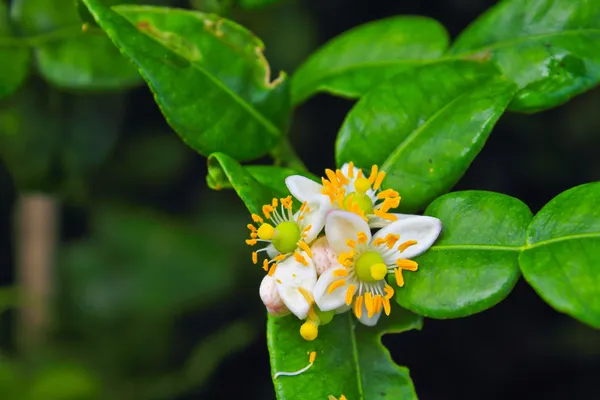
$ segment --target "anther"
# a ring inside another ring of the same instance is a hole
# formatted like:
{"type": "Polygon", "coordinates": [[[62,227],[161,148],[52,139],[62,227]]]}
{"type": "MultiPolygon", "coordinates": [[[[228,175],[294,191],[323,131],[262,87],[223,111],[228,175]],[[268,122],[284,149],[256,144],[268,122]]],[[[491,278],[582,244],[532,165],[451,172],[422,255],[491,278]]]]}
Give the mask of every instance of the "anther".
{"type": "Polygon", "coordinates": [[[246,244],[250,246],[252,246],[256,245],[257,241],[256,239],[248,239],[244,241],[247,243],[246,244]]]}
{"type": "Polygon", "coordinates": [[[340,279],[331,283],[329,287],[327,292],[330,294],[337,289],[345,285],[346,282],[345,279],[340,279]]]}
{"type": "Polygon", "coordinates": [[[256,252],[252,252],[252,258],[253,264],[257,264],[258,260],[258,253],[256,252]]]}
{"type": "Polygon", "coordinates": [[[403,252],[408,248],[411,246],[416,245],[418,242],[415,240],[409,240],[403,243],[398,246],[398,251],[403,252]]]}
{"type": "Polygon", "coordinates": [[[346,292],[345,301],[346,305],[350,305],[352,302],[353,297],[356,290],[356,285],[352,284],[349,284],[346,292]]]}

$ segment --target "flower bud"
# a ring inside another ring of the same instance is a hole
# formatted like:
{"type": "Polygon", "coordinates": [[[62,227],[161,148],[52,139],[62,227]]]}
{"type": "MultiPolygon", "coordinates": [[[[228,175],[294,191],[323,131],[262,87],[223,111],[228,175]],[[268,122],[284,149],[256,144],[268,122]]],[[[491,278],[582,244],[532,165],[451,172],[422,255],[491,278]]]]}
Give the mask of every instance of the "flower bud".
{"type": "Polygon", "coordinates": [[[329,245],[327,238],[324,236],[316,240],[312,246],[311,249],[313,256],[312,258],[316,268],[317,274],[320,275],[330,268],[333,267],[339,267],[340,265],[337,257],[334,251],[329,245]]]}
{"type": "Polygon", "coordinates": [[[259,292],[261,299],[270,315],[277,317],[281,317],[286,315],[290,313],[289,309],[285,305],[282,300],[279,294],[273,277],[266,275],[263,279],[260,286],[259,292]]]}

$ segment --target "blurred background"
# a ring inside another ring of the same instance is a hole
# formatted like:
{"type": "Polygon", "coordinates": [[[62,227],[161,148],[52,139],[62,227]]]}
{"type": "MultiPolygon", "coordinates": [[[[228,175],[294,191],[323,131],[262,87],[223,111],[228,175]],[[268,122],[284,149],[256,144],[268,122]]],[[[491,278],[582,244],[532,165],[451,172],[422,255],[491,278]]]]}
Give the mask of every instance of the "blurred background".
{"type": "MultiPolygon", "coordinates": [[[[206,160],[185,145],[167,125],[146,86],[116,58],[107,68],[122,71],[117,81],[100,79],[97,87],[87,87],[85,75],[80,82],[63,82],[65,63],[88,62],[103,51],[114,52],[107,44],[63,40],[60,36],[48,42],[40,40],[32,72],[20,90],[0,102],[0,399],[97,399],[274,399],[265,338],[266,315],[257,290],[264,271],[252,265],[245,241],[248,213],[233,191],[212,192],[205,184],[206,160]],[[19,305],[18,281],[45,299],[19,305]],[[67,46],[76,57],[60,59],[67,46]]],[[[552,310],[522,281],[509,297],[495,308],[465,319],[441,321],[426,320],[423,330],[383,338],[396,362],[409,367],[420,399],[593,399],[600,373],[600,333],[552,310]]],[[[570,187],[600,179],[600,89],[595,89],[558,108],[533,115],[505,114],[496,126],[486,146],[454,190],[477,189],[501,192],[522,199],[535,213],[554,196],[570,187]]],[[[338,0],[277,1],[231,0],[151,1],[149,2],[216,12],[245,25],[265,42],[272,71],[292,71],[317,47],[346,30],[372,20],[400,14],[424,15],[440,20],[454,37],[481,13],[496,2],[488,0],[424,0],[411,2],[338,0]]],[[[354,102],[320,94],[296,109],[289,137],[313,174],[334,165],[333,146],[337,130],[354,102]]],[[[80,29],[81,23],[73,0],[12,1],[28,5],[13,15],[16,33],[33,38],[53,30],[80,29]]],[[[13,54],[0,51],[0,62],[13,54]]]]}

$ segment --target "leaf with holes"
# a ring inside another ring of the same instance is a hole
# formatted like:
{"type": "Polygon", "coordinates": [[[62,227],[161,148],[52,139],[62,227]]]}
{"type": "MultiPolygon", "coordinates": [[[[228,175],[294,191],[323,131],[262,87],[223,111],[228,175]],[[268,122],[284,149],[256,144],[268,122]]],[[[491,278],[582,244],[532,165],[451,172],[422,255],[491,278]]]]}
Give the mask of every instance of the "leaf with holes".
{"type": "Polygon", "coordinates": [[[396,289],[396,298],[399,304],[419,314],[433,318],[455,318],[467,316],[487,309],[497,304],[509,294],[519,277],[518,257],[524,243],[528,225],[532,218],[531,212],[525,204],[514,198],[493,192],[473,191],[453,193],[440,197],[427,208],[425,214],[438,218],[442,221],[443,230],[439,239],[427,252],[416,258],[420,268],[414,273],[404,273],[405,281],[404,287],[396,289]]]}
{"type": "Polygon", "coordinates": [[[270,355],[272,372],[295,371],[307,365],[310,352],[316,352],[316,358],[313,366],[305,372],[294,377],[280,376],[273,380],[278,400],[309,399],[327,399],[331,394],[337,398],[343,395],[352,400],[367,400],[383,398],[408,400],[417,399],[407,368],[396,365],[379,340],[384,333],[398,333],[422,327],[422,318],[405,310],[394,307],[389,317],[382,318],[375,327],[367,327],[357,322],[350,313],[336,315],[330,323],[321,327],[317,339],[313,341],[306,341],[299,335],[299,329],[303,321],[291,316],[281,318],[269,317],[267,329],[267,339],[270,355]]]}
{"type": "Polygon", "coordinates": [[[566,191],[551,200],[534,218],[529,228],[526,247],[519,258],[524,277],[543,299],[554,308],[594,327],[600,328],[600,207],[600,181],[579,186],[566,191]]]}
{"type": "Polygon", "coordinates": [[[492,128],[510,101],[516,88],[514,84],[498,76],[498,72],[492,65],[466,61],[452,61],[428,65],[399,74],[371,91],[360,100],[349,113],[340,130],[336,145],[336,157],[338,165],[351,161],[360,167],[367,168],[376,163],[387,173],[384,186],[399,191],[402,197],[399,209],[409,212],[424,208],[429,202],[450,189],[466,171],[470,164],[482,148],[492,128]]]}
{"type": "Polygon", "coordinates": [[[290,107],[287,81],[283,75],[274,81],[270,80],[269,67],[262,53],[263,43],[241,26],[217,16],[178,9],[136,6],[115,6],[112,10],[102,5],[101,0],[83,0],[97,21],[120,50],[131,58],[154,93],[156,100],[168,122],[187,144],[204,155],[222,151],[241,161],[261,157],[276,145],[287,129],[290,107]]]}
{"type": "Polygon", "coordinates": [[[518,84],[520,89],[509,108],[515,111],[534,112],[560,105],[576,95],[590,89],[600,83],[600,1],[544,0],[505,0],[500,2],[484,14],[470,26],[458,37],[451,50],[451,54],[458,57],[467,56],[490,59],[498,63],[505,76],[518,84]]]}

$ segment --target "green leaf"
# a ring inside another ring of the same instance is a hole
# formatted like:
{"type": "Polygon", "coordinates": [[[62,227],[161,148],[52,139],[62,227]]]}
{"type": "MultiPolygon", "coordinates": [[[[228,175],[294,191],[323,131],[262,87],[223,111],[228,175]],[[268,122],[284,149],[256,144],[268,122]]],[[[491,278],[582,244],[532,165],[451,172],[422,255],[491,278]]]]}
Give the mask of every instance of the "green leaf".
{"type": "Polygon", "coordinates": [[[276,3],[280,1],[281,0],[237,0],[237,4],[243,8],[248,9],[256,9],[265,7],[276,3]]]}
{"type": "Polygon", "coordinates": [[[600,211],[598,205],[600,201],[600,181],[575,187],[560,194],[540,210],[531,223],[527,236],[527,246],[520,256],[519,260],[524,277],[543,299],[554,308],[596,328],[600,328],[600,211]]]}
{"type": "Polygon", "coordinates": [[[247,30],[232,22],[213,15],[176,9],[152,7],[120,6],[114,7],[118,14],[104,6],[99,0],[84,0],[90,11],[118,48],[132,59],[154,93],[156,100],[169,123],[187,144],[205,156],[213,152],[225,151],[239,161],[260,157],[274,147],[286,131],[290,111],[288,87],[284,75],[271,83],[268,65],[262,53],[264,45],[247,30]]]}
{"type": "Polygon", "coordinates": [[[292,82],[292,104],[301,103],[316,92],[323,91],[346,97],[355,98],[361,96],[378,84],[405,70],[431,62],[441,56],[447,50],[449,39],[444,27],[436,21],[425,17],[401,16],[374,21],[357,27],[333,39],[312,55],[294,74],[292,82]]]}
{"type": "Polygon", "coordinates": [[[15,307],[19,305],[20,300],[19,299],[19,292],[17,287],[7,286],[3,286],[5,287],[0,287],[0,314],[7,310],[15,307]]]}
{"type": "Polygon", "coordinates": [[[330,394],[338,398],[342,394],[353,400],[366,400],[383,398],[408,400],[417,398],[407,368],[397,366],[379,340],[384,333],[398,333],[413,329],[422,329],[422,318],[405,310],[393,308],[390,317],[383,317],[375,327],[366,327],[355,320],[349,312],[335,316],[332,322],[320,328],[318,338],[311,342],[303,340],[299,333],[302,322],[292,316],[281,318],[269,317],[267,329],[267,340],[270,353],[272,372],[299,370],[308,364],[309,352],[316,351],[316,359],[313,366],[307,371],[297,376],[281,376],[273,380],[278,400],[307,399],[327,399],[330,394]]]}
{"type": "Polygon", "coordinates": [[[384,185],[399,191],[402,197],[400,209],[410,211],[421,209],[438,196],[448,191],[460,178],[482,148],[492,128],[503,112],[515,90],[515,85],[497,76],[497,72],[492,65],[466,61],[450,61],[421,67],[397,75],[364,96],[348,114],[340,130],[336,145],[336,157],[338,165],[352,161],[359,167],[370,168],[374,163],[387,173],[384,185]]]}
{"type": "Polygon", "coordinates": [[[422,315],[433,318],[455,318],[467,316],[490,308],[498,303],[508,295],[519,278],[518,256],[524,244],[528,225],[532,218],[532,213],[526,205],[517,199],[497,193],[478,191],[455,192],[441,197],[427,207],[426,214],[438,218],[442,221],[443,232],[436,243],[425,253],[416,259],[420,268],[415,272],[404,272],[405,283],[404,287],[396,289],[396,299],[400,305],[422,315]]]}
{"type": "Polygon", "coordinates": [[[210,187],[216,190],[220,190],[224,186],[233,188],[251,213],[262,214],[262,205],[271,203],[272,198],[278,196],[270,188],[260,183],[242,166],[234,158],[222,153],[213,153],[208,158],[208,171],[207,182],[210,187]]]}
{"type": "Polygon", "coordinates": [[[37,68],[42,76],[54,85],[63,88],[81,90],[111,90],[134,86],[141,83],[141,77],[133,66],[100,30],[92,28],[82,32],[82,25],[74,0],[56,0],[52,2],[44,0],[15,0],[12,5],[11,14],[22,30],[29,35],[39,35],[38,40],[31,43],[35,45],[35,59],[37,68]]]}
{"type": "Polygon", "coordinates": [[[0,64],[0,99],[10,95],[23,83],[29,72],[30,56],[30,50],[25,47],[19,46],[11,40],[2,41],[6,38],[12,38],[13,30],[9,22],[7,5],[3,1],[0,5],[0,60],[4,60],[0,64]]]}
{"type": "Polygon", "coordinates": [[[473,54],[480,58],[490,58],[499,64],[505,76],[517,83],[520,89],[510,107],[513,111],[534,112],[553,107],[564,103],[574,96],[591,88],[600,82],[600,2],[596,0],[586,1],[558,0],[504,0],[486,12],[462,33],[453,45],[451,53],[458,56],[473,54]]]}

